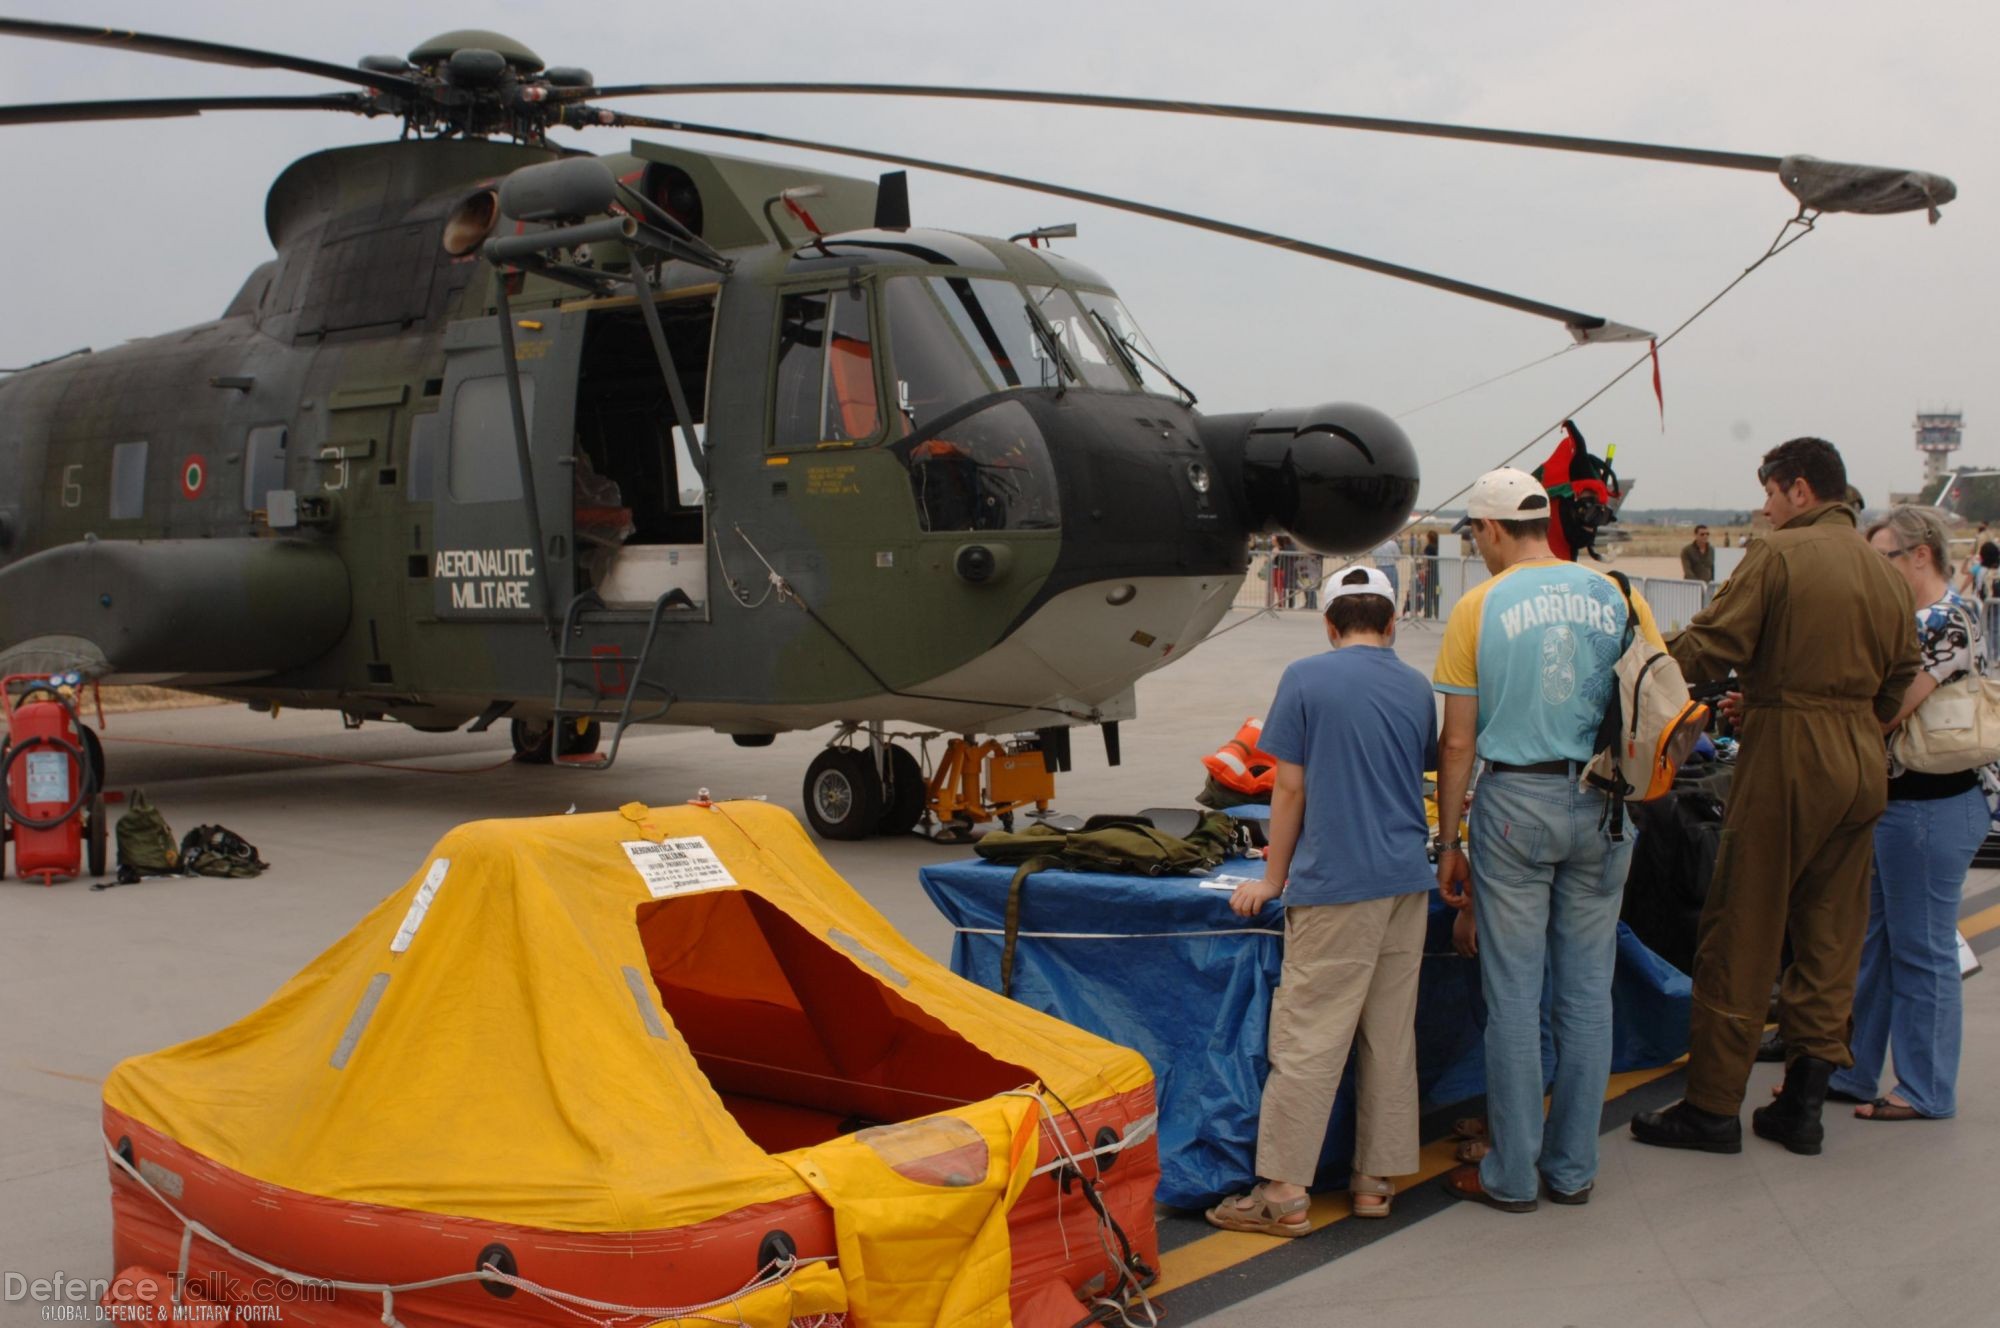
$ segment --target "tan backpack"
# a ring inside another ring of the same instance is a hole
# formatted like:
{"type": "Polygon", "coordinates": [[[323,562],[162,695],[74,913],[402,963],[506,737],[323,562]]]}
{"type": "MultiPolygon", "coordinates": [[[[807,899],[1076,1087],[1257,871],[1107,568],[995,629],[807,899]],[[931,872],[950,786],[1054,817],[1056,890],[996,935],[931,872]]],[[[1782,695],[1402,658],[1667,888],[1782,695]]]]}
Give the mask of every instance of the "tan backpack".
{"type": "Polygon", "coordinates": [[[1628,610],[1624,649],[1614,666],[1615,686],[1598,734],[1598,751],[1582,773],[1581,786],[1607,793],[1612,801],[1611,826],[1614,841],[1624,838],[1624,803],[1656,800],[1671,791],[1676,773],[1707,727],[1709,706],[1694,700],[1680,668],[1670,655],[1653,647],[1638,630],[1638,617],[1624,573],[1608,572],[1624,594],[1628,610]]]}

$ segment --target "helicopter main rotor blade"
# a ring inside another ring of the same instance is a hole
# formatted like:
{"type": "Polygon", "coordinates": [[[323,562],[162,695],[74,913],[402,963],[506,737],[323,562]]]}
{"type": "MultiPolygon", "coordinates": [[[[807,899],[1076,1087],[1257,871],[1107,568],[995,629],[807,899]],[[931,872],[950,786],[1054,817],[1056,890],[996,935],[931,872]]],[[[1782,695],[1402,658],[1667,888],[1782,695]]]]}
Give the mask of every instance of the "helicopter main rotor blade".
{"type": "Polygon", "coordinates": [[[324,96],[263,96],[89,101],[0,106],[0,126],[27,124],[188,117],[211,111],[252,110],[326,110],[368,115],[381,110],[362,94],[332,94],[324,96]]]}
{"type": "Polygon", "coordinates": [[[282,69],[376,89],[414,99],[424,99],[433,94],[421,84],[390,74],[231,45],[109,28],[0,17],[0,35],[114,48],[192,61],[253,69],[282,69]]]}
{"type": "Polygon", "coordinates": [[[578,89],[563,95],[565,100],[660,95],[761,94],[847,95],[953,99],[1110,108],[1349,129],[1634,158],[1775,174],[1783,158],[1774,156],[1439,123],[1229,104],[1013,89],[991,89],[930,85],[809,82],[717,82],[627,85],[578,89]]]}
{"type": "Polygon", "coordinates": [[[883,151],[830,144],[788,136],[622,113],[593,107],[575,107],[570,122],[572,128],[594,125],[656,129],[748,141],[880,162],[967,178],[1079,201],[1199,229],[1334,262],[1557,321],[1579,342],[1645,339],[1651,334],[1593,315],[1256,228],[1068,186],[883,151]]]}

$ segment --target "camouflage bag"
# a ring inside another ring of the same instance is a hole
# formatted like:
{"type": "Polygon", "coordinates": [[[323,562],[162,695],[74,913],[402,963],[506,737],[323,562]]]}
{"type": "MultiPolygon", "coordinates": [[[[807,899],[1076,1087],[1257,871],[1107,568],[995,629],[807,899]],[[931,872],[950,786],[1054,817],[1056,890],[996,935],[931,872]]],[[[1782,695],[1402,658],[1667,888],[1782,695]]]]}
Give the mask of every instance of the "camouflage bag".
{"type": "Polygon", "coordinates": [[[204,876],[248,879],[260,874],[270,866],[261,859],[257,849],[240,836],[220,825],[202,825],[189,832],[180,843],[180,855],[186,871],[204,876]]]}
{"type": "Polygon", "coordinates": [[[150,802],[143,790],[133,790],[128,808],[115,825],[118,867],[136,873],[167,874],[181,871],[181,855],[176,838],[164,817],[150,802]]]}

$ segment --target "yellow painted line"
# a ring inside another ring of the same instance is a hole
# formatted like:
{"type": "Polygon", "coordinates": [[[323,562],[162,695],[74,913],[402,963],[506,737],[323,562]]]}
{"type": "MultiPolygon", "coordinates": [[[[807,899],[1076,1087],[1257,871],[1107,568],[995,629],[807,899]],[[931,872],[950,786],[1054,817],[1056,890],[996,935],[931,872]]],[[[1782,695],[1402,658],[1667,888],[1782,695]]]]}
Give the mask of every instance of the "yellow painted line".
{"type": "Polygon", "coordinates": [[[2000,905],[1995,905],[1961,920],[1958,925],[1958,929],[1968,940],[2000,926],[2000,905]]]}
{"type": "MultiPolygon", "coordinates": [[[[1160,1278],[1149,1293],[1160,1296],[1270,1252],[1292,1238],[1219,1230],[1162,1254],[1160,1278]]],[[[1398,1182],[1399,1195],[1440,1176],[1458,1164],[1453,1154],[1458,1141],[1444,1138],[1423,1147],[1418,1171],[1398,1182]]],[[[1308,1211],[1310,1229],[1316,1231],[1353,1216],[1350,1198],[1346,1191],[1315,1195],[1308,1211]]],[[[1610,1100],[1673,1073],[1685,1064],[1684,1056],[1669,1065],[1611,1075],[1605,1098],[1610,1100]]]]}
{"type": "Polygon", "coordinates": [[[1609,1079],[1606,1095],[1607,1102],[1645,1085],[1651,1083],[1684,1066],[1688,1060],[1685,1055],[1664,1066],[1614,1074],[1609,1079]]]}

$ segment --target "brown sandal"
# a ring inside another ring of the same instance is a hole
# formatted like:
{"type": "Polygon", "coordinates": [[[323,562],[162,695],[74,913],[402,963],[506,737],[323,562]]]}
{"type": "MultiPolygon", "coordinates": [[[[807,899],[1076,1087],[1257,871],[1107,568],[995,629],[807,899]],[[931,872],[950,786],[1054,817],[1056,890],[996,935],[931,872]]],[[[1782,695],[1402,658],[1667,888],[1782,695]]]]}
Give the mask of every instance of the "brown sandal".
{"type": "Polygon", "coordinates": [[[1390,1181],[1355,1173],[1350,1176],[1349,1188],[1352,1217],[1368,1219],[1386,1218],[1390,1216],[1397,1188],[1390,1181]],[[1364,1206],[1354,1202],[1352,1196],[1377,1196],[1383,1201],[1379,1204],[1364,1206]]]}
{"type": "Polygon", "coordinates": [[[1931,1119],[1907,1104],[1892,1102],[1885,1098],[1876,1098],[1872,1102],[1864,1104],[1870,1108],[1870,1114],[1863,1116],[1857,1108],[1855,1119],[1866,1121],[1902,1121],[1931,1119]]]}
{"type": "Polygon", "coordinates": [[[1454,1120],[1451,1129],[1451,1136],[1456,1139],[1469,1141],[1487,1139],[1489,1134],[1486,1119],[1478,1117],[1467,1117],[1454,1120]]]}
{"type": "Polygon", "coordinates": [[[1286,1221],[1285,1217],[1305,1214],[1310,1206],[1310,1194],[1280,1202],[1267,1197],[1265,1182],[1259,1181],[1246,1194],[1229,1197],[1208,1210],[1205,1215],[1208,1222],[1219,1229],[1294,1238],[1310,1234],[1312,1228],[1310,1220],[1286,1221]]]}
{"type": "Polygon", "coordinates": [[[1507,1213],[1525,1213],[1535,1211],[1538,1205],[1537,1200],[1509,1201],[1490,1194],[1484,1190],[1478,1164],[1459,1167],[1444,1174],[1440,1182],[1442,1188],[1454,1198],[1478,1202],[1507,1213]]]}
{"type": "Polygon", "coordinates": [[[1491,1150],[1491,1144],[1483,1139],[1462,1139],[1455,1148],[1453,1156],[1459,1163],[1479,1163],[1491,1150]]]}

